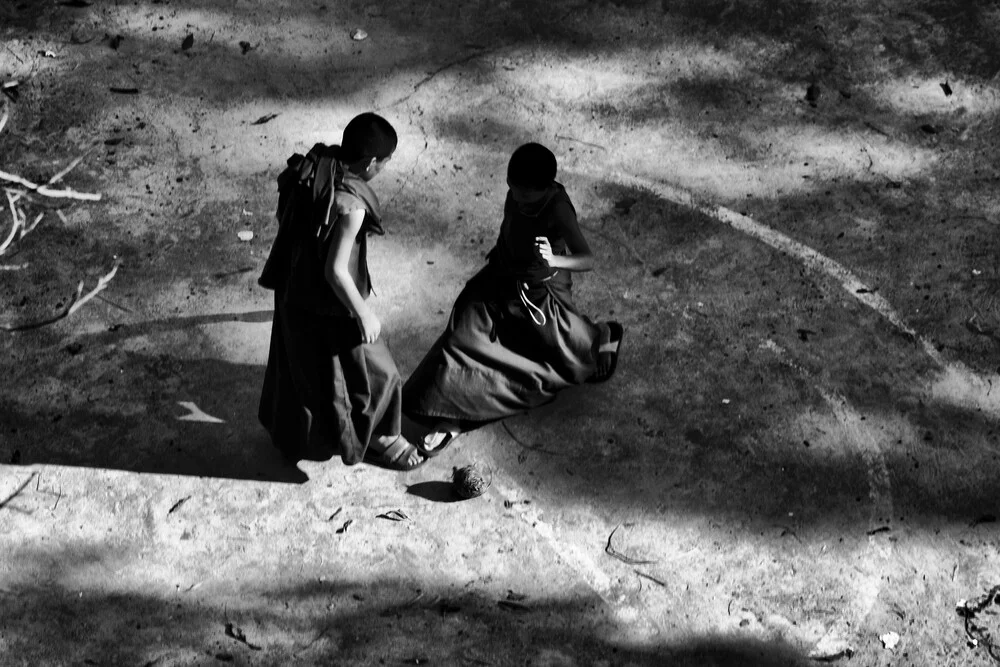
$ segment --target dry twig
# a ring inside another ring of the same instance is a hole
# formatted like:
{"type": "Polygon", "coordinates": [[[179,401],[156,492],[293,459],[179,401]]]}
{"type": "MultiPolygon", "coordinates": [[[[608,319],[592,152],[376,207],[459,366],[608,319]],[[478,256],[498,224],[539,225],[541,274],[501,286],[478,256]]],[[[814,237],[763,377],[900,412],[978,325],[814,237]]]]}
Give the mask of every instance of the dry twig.
{"type": "Polygon", "coordinates": [[[84,193],[75,191],[70,189],[60,190],[55,190],[49,187],[48,184],[37,184],[17,175],[2,171],[0,171],[0,179],[20,185],[41,195],[56,198],[68,198],[89,201],[99,201],[102,196],[98,193],[84,193]]]}
{"type": "Polygon", "coordinates": [[[11,332],[35,329],[52,324],[71,315],[82,307],[85,303],[94,298],[97,294],[105,289],[118,270],[120,264],[116,263],[109,273],[99,279],[95,288],[86,294],[83,295],[84,281],[79,282],[75,296],[69,305],[53,316],[39,321],[16,325],[0,325],[0,329],[11,332]]]}
{"type": "Polygon", "coordinates": [[[35,478],[37,474],[36,472],[32,472],[30,476],[12,493],[7,498],[0,502],[0,509],[2,509],[12,501],[27,487],[31,480],[35,478]]]}
{"type": "Polygon", "coordinates": [[[93,146],[74,160],[66,167],[49,179],[46,185],[52,185],[56,183],[66,176],[71,171],[82,162],[82,160],[93,150],[93,146]]]}
{"type": "Polygon", "coordinates": [[[620,552],[613,546],[612,542],[614,534],[622,525],[618,525],[609,535],[605,551],[609,555],[629,565],[636,565],[653,564],[657,562],[652,560],[644,560],[631,558],[620,552]]]}
{"type": "Polygon", "coordinates": [[[17,234],[21,224],[21,220],[15,207],[14,200],[10,192],[6,192],[7,196],[12,218],[12,225],[8,237],[0,245],[0,256],[5,253],[17,234]]]}

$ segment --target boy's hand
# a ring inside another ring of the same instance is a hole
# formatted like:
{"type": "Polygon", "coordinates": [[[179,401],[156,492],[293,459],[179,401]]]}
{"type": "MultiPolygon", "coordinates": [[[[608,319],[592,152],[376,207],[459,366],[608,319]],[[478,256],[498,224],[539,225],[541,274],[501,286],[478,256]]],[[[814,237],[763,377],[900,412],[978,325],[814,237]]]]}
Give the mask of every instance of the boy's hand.
{"type": "Polygon", "coordinates": [[[535,238],[535,245],[537,253],[546,264],[551,264],[553,256],[552,250],[549,241],[545,236],[535,238]]]}
{"type": "Polygon", "coordinates": [[[362,338],[363,343],[370,344],[376,342],[380,334],[381,328],[381,323],[374,313],[369,312],[361,316],[359,320],[362,338]]]}

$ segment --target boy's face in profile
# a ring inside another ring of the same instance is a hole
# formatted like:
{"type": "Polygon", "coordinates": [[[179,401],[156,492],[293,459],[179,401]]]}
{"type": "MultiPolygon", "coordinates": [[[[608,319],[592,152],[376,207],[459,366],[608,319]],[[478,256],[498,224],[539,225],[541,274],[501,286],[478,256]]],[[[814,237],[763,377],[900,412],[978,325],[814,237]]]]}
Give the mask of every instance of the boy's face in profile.
{"type": "Polygon", "coordinates": [[[370,181],[376,177],[385,167],[392,158],[392,153],[381,160],[374,158],[367,169],[361,174],[363,180],[370,181]]]}
{"type": "Polygon", "coordinates": [[[514,184],[508,178],[507,182],[511,195],[515,202],[520,205],[528,205],[537,202],[547,195],[548,189],[541,189],[541,190],[514,184]]]}

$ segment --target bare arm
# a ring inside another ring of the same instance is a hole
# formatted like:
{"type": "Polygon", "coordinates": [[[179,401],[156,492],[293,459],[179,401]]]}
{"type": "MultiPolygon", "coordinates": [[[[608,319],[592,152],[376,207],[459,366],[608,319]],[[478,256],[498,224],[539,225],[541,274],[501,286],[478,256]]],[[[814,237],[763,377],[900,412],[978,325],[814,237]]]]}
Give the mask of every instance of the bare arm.
{"type": "Polygon", "coordinates": [[[355,240],[363,224],[365,213],[359,209],[341,216],[334,225],[332,240],[324,267],[325,277],[337,296],[359,321],[364,342],[373,343],[379,337],[381,324],[358,290],[349,271],[349,260],[355,240]]]}
{"type": "MultiPolygon", "coordinates": [[[[541,242],[548,248],[549,258],[547,261],[550,267],[573,272],[584,272],[594,269],[595,259],[589,248],[582,252],[575,251],[567,242],[567,247],[571,254],[563,255],[556,255],[552,254],[548,241],[545,237],[540,237],[541,242]]],[[[540,248],[543,258],[545,258],[544,250],[540,248]]]]}
{"type": "Polygon", "coordinates": [[[595,259],[590,248],[577,223],[575,214],[568,213],[560,226],[569,254],[565,255],[554,255],[546,237],[536,237],[536,246],[541,257],[552,268],[575,272],[583,272],[593,270],[595,259]]]}

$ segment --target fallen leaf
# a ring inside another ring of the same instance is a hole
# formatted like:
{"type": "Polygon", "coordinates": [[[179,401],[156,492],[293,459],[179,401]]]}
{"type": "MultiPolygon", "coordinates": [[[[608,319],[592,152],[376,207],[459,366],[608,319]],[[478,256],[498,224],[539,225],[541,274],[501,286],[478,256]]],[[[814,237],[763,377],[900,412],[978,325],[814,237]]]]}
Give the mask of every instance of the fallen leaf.
{"type": "Polygon", "coordinates": [[[178,404],[189,410],[189,414],[176,418],[182,421],[189,421],[209,423],[224,423],[224,421],[215,417],[209,415],[204,412],[193,402],[182,401],[178,401],[178,404]]]}
{"type": "Polygon", "coordinates": [[[953,92],[952,89],[947,81],[939,84],[943,91],[946,96],[951,96],[953,92]]]}
{"type": "Polygon", "coordinates": [[[194,42],[194,38],[193,34],[188,34],[182,42],[181,47],[182,50],[187,50],[193,47],[194,42]]]}
{"type": "Polygon", "coordinates": [[[167,515],[171,514],[181,507],[185,502],[191,498],[191,496],[187,496],[183,498],[174,503],[174,505],[168,510],[167,515]]]}

